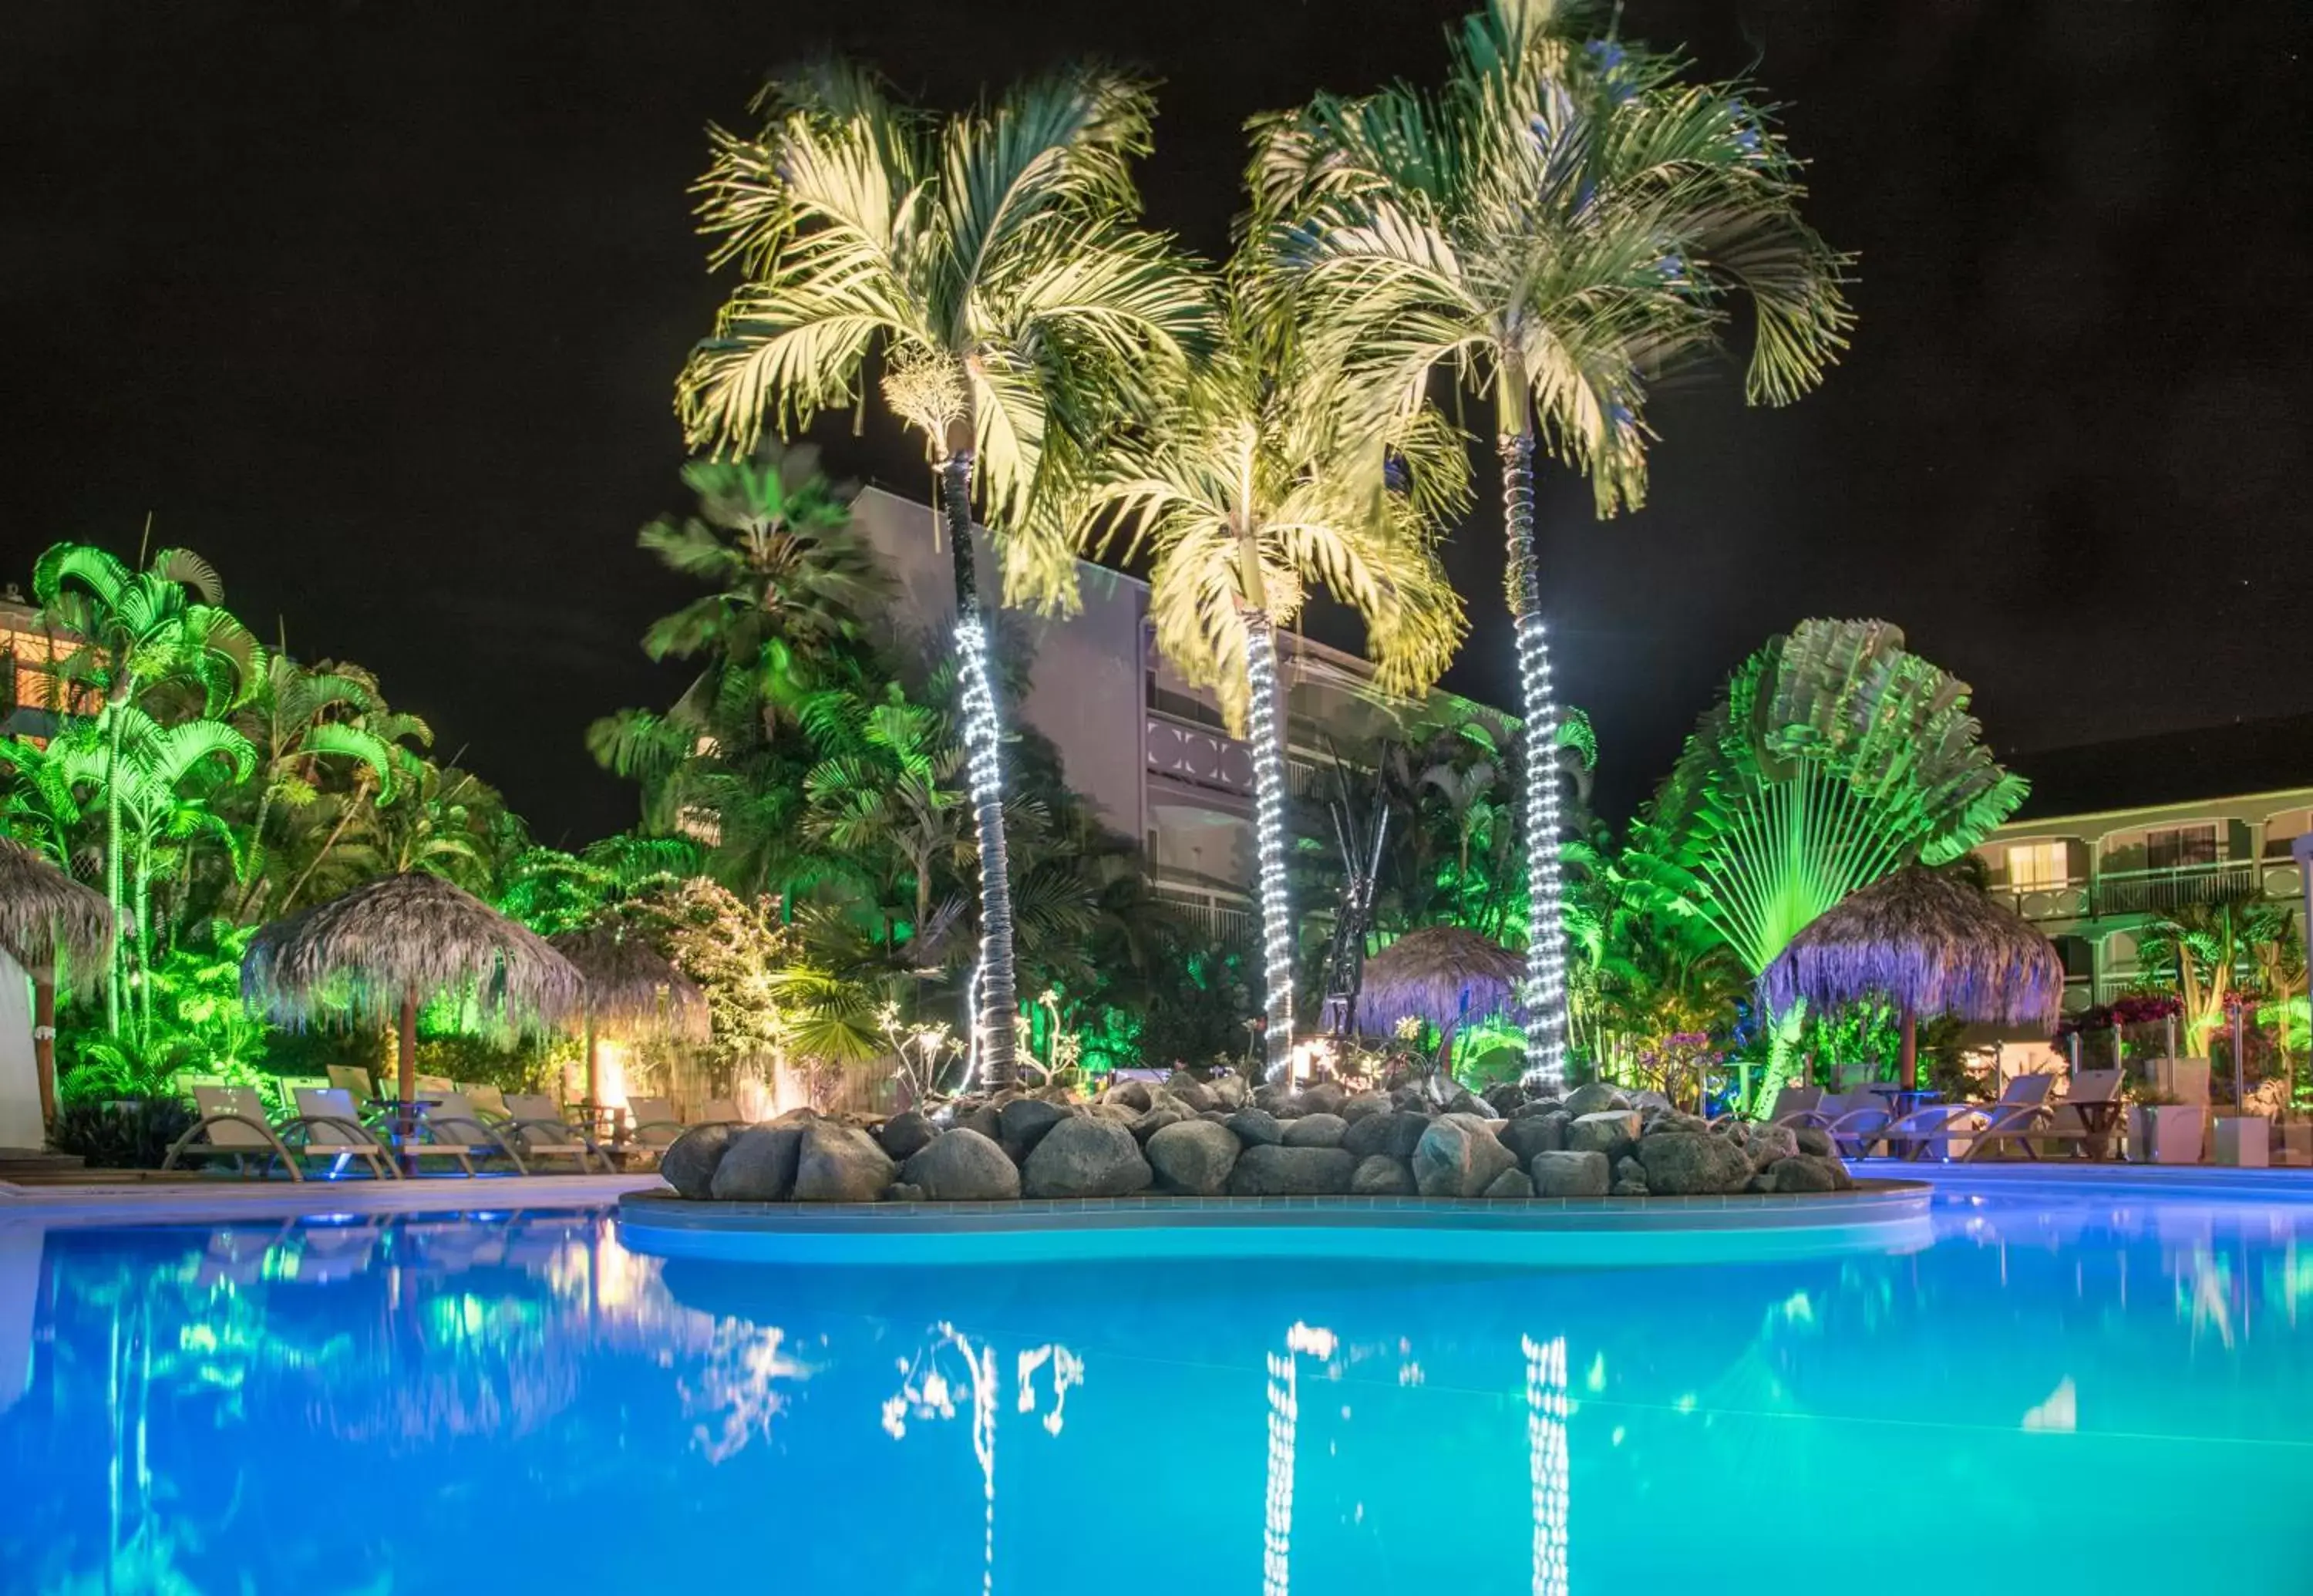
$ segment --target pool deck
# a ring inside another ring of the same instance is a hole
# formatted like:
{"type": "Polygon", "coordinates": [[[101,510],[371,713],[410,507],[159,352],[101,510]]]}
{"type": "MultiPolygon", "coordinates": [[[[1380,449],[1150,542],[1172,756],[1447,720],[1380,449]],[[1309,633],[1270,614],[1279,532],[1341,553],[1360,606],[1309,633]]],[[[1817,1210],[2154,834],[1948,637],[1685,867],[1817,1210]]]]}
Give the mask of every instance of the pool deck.
{"type": "Polygon", "coordinates": [[[2078,1160],[2004,1160],[1994,1162],[1946,1162],[1877,1158],[1849,1162],[1858,1179],[1904,1179],[1925,1182],[1940,1191],[2004,1192],[2019,1196],[2033,1193],[2078,1192],[2090,1188],[2102,1192],[2313,1203],[2313,1168],[2240,1168],[2224,1166],[2151,1164],[2078,1160]]]}
{"type": "Polygon", "coordinates": [[[0,1182],[0,1228],[19,1221],[52,1228],[79,1224],[171,1223],[296,1217],[322,1214],[532,1211],[602,1208],[629,1193],[664,1187],[655,1172],[621,1175],[433,1177],[400,1180],[259,1181],[207,1178],[181,1181],[78,1182],[48,1186],[0,1182]]]}

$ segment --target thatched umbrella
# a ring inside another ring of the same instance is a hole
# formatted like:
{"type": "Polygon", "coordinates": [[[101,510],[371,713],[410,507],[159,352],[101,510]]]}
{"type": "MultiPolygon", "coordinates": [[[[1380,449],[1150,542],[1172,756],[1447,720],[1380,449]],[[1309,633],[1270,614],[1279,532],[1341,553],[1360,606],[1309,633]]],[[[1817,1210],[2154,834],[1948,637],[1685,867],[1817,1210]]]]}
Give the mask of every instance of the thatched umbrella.
{"type": "Polygon", "coordinates": [[[1364,963],[1359,1005],[1359,1026],[1369,1034],[1389,1035],[1403,1018],[1418,1018],[1438,1028],[1449,1047],[1456,1030],[1467,1020],[1507,1011],[1524,968],[1519,956],[1475,933],[1453,926],[1436,926],[1409,931],[1364,963]]]}
{"type": "Polygon", "coordinates": [[[1770,1013],[1783,1013],[1801,1000],[1825,1009],[1860,1001],[1884,1001],[1896,1006],[1904,1026],[1900,1080],[1915,1083],[1917,1019],[1946,1014],[1974,1022],[2054,1026],[2065,983],[2061,957],[2047,937],[1970,886],[1944,874],[1913,864],[1852,894],[1800,930],[1759,978],[1761,1000],[1770,1013]]]}
{"type": "Polygon", "coordinates": [[[77,988],[94,984],[108,970],[117,927],[112,905],[102,893],[77,882],[35,851],[0,837],[0,948],[30,974],[34,987],[33,1045],[42,1122],[53,1122],[55,1111],[53,1045],[56,992],[59,980],[77,988]]]}
{"type": "Polygon", "coordinates": [[[577,967],[585,982],[585,1100],[591,1105],[599,1102],[598,1033],[605,1028],[629,1037],[643,1035],[699,1042],[707,1041],[710,1029],[708,1004],[701,989],[639,937],[617,926],[602,926],[553,937],[551,944],[577,967]]]}
{"type": "Polygon", "coordinates": [[[470,997],[487,1017],[528,1030],[558,1030],[583,1011],[585,984],[577,968],[540,937],[447,881],[422,873],[406,873],[372,880],[342,896],[263,927],[251,940],[242,964],[243,995],[283,1022],[299,1023],[319,1009],[341,1009],[357,1022],[399,1018],[399,1093],[405,1103],[413,1098],[417,1017],[420,1004],[447,992],[470,997]]]}

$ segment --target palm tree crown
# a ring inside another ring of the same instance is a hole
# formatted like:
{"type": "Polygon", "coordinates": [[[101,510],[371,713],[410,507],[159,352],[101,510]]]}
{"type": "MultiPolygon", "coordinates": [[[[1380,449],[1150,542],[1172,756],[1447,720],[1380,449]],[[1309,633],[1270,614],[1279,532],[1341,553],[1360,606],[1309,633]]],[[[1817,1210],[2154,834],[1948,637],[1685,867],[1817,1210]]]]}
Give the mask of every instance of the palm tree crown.
{"type": "Polygon", "coordinates": [[[772,81],[755,102],[764,125],[753,137],[716,132],[716,160],[701,184],[703,225],[744,276],[681,377],[677,404],[694,446],[747,449],[767,427],[798,428],[822,409],[857,399],[869,357],[881,354],[884,401],[924,441],[937,468],[954,573],[963,737],[981,868],[981,941],[974,1040],[990,1087],[1007,1087],[1014,1077],[1016,983],[1004,819],[1001,734],[987,625],[978,589],[971,511],[975,492],[998,531],[1018,528],[1109,415],[1150,392],[1202,335],[1207,308],[1162,237],[1136,228],[1130,158],[1147,150],[1153,101],[1146,84],[1097,66],[1069,66],[961,115],[936,119],[893,101],[871,75],[838,61],[772,81]]]}

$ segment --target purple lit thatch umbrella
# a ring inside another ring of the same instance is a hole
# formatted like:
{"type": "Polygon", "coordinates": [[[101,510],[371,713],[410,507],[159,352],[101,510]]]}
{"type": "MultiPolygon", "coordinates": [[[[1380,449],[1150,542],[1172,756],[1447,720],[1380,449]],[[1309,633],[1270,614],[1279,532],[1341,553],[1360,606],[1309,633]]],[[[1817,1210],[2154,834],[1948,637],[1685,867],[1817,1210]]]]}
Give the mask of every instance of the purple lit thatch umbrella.
{"type": "Polygon", "coordinates": [[[708,1002],[700,989],[639,937],[617,926],[602,926],[553,937],[550,943],[576,966],[585,981],[585,1101],[599,1103],[598,1032],[605,1028],[629,1037],[646,1034],[703,1043],[710,1035],[708,1002]]]}
{"type": "Polygon", "coordinates": [[[2065,980],[2061,958],[2047,938],[2018,916],[1949,876],[1913,864],[1852,894],[1797,933],[1759,978],[1760,998],[1769,1013],[1782,1013],[1800,1001],[1826,1009],[1860,1001],[1883,1001],[1896,1006],[1904,1027],[1900,1080],[1915,1084],[1917,1018],[1948,1014],[1974,1023],[2055,1024],[2065,980]]]}
{"type": "Polygon", "coordinates": [[[264,926],[252,939],[242,964],[244,997],[278,1019],[299,1023],[316,1010],[342,1007],[355,1021],[399,1019],[398,1085],[404,1103],[413,1098],[416,1018],[419,1005],[446,992],[468,997],[485,1017],[532,1031],[558,1030],[585,1010],[585,984],[578,970],[541,938],[446,880],[411,871],[373,880],[336,899],[264,926]]]}
{"type": "Polygon", "coordinates": [[[1450,925],[1411,930],[1364,963],[1358,1012],[1359,1028],[1368,1034],[1391,1035],[1400,1020],[1412,1016],[1438,1027],[1450,1045],[1454,1032],[1466,1021],[1508,1011],[1524,967],[1519,956],[1475,933],[1450,925]]]}
{"type": "Polygon", "coordinates": [[[39,1097],[44,1124],[55,1118],[53,1042],[56,992],[59,981],[76,988],[91,985],[106,973],[116,932],[115,915],[104,894],[76,881],[35,851],[0,837],[0,948],[30,975],[34,987],[33,1044],[39,1097]]]}

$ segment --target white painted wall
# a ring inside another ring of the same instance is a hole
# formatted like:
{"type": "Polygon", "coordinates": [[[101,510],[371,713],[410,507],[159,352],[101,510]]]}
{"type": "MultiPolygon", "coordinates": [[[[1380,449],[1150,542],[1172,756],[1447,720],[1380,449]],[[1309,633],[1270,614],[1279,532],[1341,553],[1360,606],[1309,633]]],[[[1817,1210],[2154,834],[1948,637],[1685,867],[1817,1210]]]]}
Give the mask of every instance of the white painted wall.
{"type": "Polygon", "coordinates": [[[37,1150],[45,1144],[45,1130],[40,1114],[32,1035],[32,998],[30,976],[4,952],[0,952],[0,1148],[37,1150]]]}

